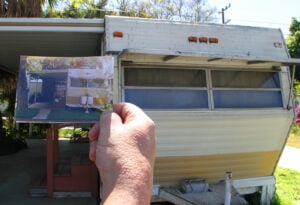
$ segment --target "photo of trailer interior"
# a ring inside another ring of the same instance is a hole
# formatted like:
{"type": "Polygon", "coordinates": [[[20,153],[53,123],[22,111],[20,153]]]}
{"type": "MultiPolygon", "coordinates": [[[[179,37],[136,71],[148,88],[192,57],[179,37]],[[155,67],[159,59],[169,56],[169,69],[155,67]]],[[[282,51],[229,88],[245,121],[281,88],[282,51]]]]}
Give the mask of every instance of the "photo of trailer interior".
{"type": "Polygon", "coordinates": [[[214,183],[224,179],[226,171],[232,174],[232,185],[239,194],[247,194],[255,192],[262,187],[262,200],[269,201],[274,192],[275,186],[274,172],[286,142],[295,115],[292,90],[292,75],[289,68],[293,71],[295,64],[299,64],[299,59],[291,59],[285,44],[282,32],[278,29],[210,24],[196,24],[144,19],[107,16],[105,20],[105,39],[104,54],[115,56],[114,95],[114,102],[131,102],[141,107],[156,123],[157,147],[157,155],[154,173],[154,189],[153,194],[158,198],[162,197],[164,187],[177,186],[187,179],[203,179],[209,183],[214,183]]]}

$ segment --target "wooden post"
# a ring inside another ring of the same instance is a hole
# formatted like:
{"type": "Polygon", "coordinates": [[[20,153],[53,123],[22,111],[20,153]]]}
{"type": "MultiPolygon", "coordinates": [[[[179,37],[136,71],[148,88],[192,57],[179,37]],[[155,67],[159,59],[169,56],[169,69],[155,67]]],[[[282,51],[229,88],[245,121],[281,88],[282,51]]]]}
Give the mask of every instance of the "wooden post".
{"type": "Polygon", "coordinates": [[[91,183],[90,181],[91,187],[91,192],[93,197],[98,197],[98,193],[99,185],[97,182],[98,182],[98,170],[95,164],[93,162],[90,167],[90,172],[91,172],[90,174],[91,178],[90,176],[91,183]]]}
{"type": "Polygon", "coordinates": [[[47,194],[49,198],[53,197],[54,181],[54,169],[53,152],[53,134],[54,128],[52,127],[47,130],[47,166],[47,194]]]}
{"type": "Polygon", "coordinates": [[[54,127],[53,130],[54,139],[53,140],[53,156],[54,158],[53,160],[54,170],[56,166],[57,166],[59,158],[59,148],[58,133],[58,129],[59,129],[58,127],[54,127]]]}

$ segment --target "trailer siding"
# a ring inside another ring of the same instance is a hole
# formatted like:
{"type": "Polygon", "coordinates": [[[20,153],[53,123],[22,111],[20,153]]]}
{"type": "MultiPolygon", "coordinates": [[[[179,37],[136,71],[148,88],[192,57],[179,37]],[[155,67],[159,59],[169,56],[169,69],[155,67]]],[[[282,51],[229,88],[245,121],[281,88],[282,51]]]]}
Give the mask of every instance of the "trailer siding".
{"type": "Polygon", "coordinates": [[[185,179],[190,178],[201,178],[205,179],[209,182],[214,183],[224,179],[224,174],[229,171],[233,173],[233,179],[239,179],[256,177],[269,176],[273,174],[273,168],[280,154],[280,151],[270,151],[268,152],[238,153],[234,154],[224,154],[191,156],[157,157],[154,172],[154,184],[159,184],[163,186],[178,185],[185,179]]]}
{"type": "Polygon", "coordinates": [[[231,111],[232,117],[224,115],[220,112],[215,116],[206,112],[203,113],[199,112],[188,119],[184,112],[172,113],[157,113],[151,112],[147,114],[156,122],[157,146],[157,157],[155,165],[154,183],[165,185],[179,184],[181,180],[188,178],[204,178],[210,181],[216,181],[224,178],[224,174],[227,170],[233,172],[234,178],[237,179],[272,175],[278,160],[284,143],[289,132],[289,126],[292,122],[292,113],[285,113],[288,117],[280,117],[267,113],[265,118],[243,115],[237,112],[231,111]]]}

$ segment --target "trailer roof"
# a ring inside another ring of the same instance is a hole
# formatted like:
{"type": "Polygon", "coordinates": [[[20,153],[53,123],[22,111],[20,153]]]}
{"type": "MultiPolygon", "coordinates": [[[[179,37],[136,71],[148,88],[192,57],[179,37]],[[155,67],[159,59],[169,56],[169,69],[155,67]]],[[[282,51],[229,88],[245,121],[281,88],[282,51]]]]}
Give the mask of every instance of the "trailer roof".
{"type": "Polygon", "coordinates": [[[0,69],[14,74],[18,73],[20,55],[47,56],[95,56],[100,55],[101,41],[100,42],[101,37],[104,32],[104,19],[62,19],[40,18],[0,18],[0,69]]]}

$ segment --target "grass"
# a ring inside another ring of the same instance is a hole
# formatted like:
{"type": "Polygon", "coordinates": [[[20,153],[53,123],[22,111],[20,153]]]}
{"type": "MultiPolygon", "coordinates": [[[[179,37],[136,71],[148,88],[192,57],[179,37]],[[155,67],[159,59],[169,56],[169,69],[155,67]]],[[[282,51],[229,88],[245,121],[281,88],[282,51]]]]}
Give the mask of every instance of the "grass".
{"type": "Polygon", "coordinates": [[[30,110],[28,107],[28,109],[20,111],[17,111],[16,114],[17,118],[28,118],[30,119],[36,115],[39,111],[39,109],[31,108],[30,110]]]}
{"type": "MultiPolygon", "coordinates": [[[[293,170],[281,167],[277,167],[275,171],[276,183],[276,192],[272,205],[295,205],[295,201],[300,201],[300,172],[295,171],[293,170]]],[[[299,124],[293,126],[291,133],[288,139],[287,144],[289,146],[295,147],[300,149],[300,128],[299,124]]],[[[299,162],[294,162],[297,163],[299,162]]]]}
{"type": "Polygon", "coordinates": [[[69,138],[74,134],[74,130],[73,126],[72,128],[68,128],[69,127],[65,128],[62,128],[58,130],[58,134],[59,138],[65,137],[69,138]]]}
{"type": "Polygon", "coordinates": [[[288,137],[287,145],[290,146],[295,147],[300,149],[300,135],[290,134],[289,139],[288,137]]]}
{"type": "Polygon", "coordinates": [[[99,120],[100,112],[98,111],[92,111],[90,108],[90,112],[88,114],[83,112],[78,112],[70,111],[62,109],[54,109],[49,113],[47,121],[48,120],[59,121],[73,121],[77,122],[84,121],[82,122],[89,121],[89,122],[93,121],[95,122],[99,120]]]}
{"type": "Polygon", "coordinates": [[[274,200],[272,204],[275,205],[279,204],[282,205],[294,205],[296,201],[300,201],[300,172],[295,171],[290,169],[279,167],[278,166],[275,172],[276,182],[276,194],[274,200]]]}
{"type": "MultiPolygon", "coordinates": [[[[272,201],[271,200],[271,205],[296,205],[296,200],[298,205],[299,204],[300,198],[300,172],[299,172],[289,169],[281,167],[277,167],[275,171],[276,183],[276,192],[272,201]]],[[[252,194],[245,197],[249,204],[250,205],[260,205],[261,191],[252,194]]]]}

